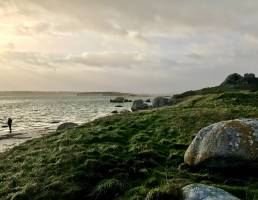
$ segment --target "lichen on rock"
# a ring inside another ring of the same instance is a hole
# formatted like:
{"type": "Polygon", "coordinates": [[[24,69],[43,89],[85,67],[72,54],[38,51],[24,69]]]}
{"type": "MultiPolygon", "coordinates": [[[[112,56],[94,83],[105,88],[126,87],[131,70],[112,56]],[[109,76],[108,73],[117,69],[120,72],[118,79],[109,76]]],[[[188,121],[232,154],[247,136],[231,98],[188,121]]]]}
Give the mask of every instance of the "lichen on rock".
{"type": "Polygon", "coordinates": [[[217,123],[213,124],[200,130],[188,148],[185,154],[184,159],[187,164],[191,166],[196,166],[204,164],[208,167],[216,168],[231,167],[235,167],[241,165],[248,165],[252,163],[258,162],[258,119],[237,119],[235,120],[224,121],[217,123]]]}
{"type": "Polygon", "coordinates": [[[212,200],[240,200],[240,199],[221,189],[214,187],[202,184],[191,184],[186,186],[182,189],[183,197],[184,200],[199,200],[203,199],[212,200]]]}

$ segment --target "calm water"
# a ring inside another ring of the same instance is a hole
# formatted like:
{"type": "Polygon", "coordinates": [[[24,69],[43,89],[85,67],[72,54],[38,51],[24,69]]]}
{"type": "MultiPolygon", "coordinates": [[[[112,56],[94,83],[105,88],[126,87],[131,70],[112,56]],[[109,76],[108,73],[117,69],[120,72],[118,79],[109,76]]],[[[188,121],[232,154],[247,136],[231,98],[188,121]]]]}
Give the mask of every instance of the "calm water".
{"type": "MultiPolygon", "coordinates": [[[[58,125],[65,122],[74,122],[80,124],[108,115],[114,110],[130,109],[132,103],[124,103],[121,109],[114,106],[119,104],[110,103],[109,100],[115,97],[101,96],[87,96],[65,95],[13,95],[11,96],[0,96],[0,146],[11,146],[22,142],[28,139],[41,136],[41,135],[55,130],[58,125]],[[9,116],[13,119],[13,134],[9,137],[7,128],[3,128],[9,116]]],[[[140,97],[127,97],[130,99],[142,98],[140,97]]]]}

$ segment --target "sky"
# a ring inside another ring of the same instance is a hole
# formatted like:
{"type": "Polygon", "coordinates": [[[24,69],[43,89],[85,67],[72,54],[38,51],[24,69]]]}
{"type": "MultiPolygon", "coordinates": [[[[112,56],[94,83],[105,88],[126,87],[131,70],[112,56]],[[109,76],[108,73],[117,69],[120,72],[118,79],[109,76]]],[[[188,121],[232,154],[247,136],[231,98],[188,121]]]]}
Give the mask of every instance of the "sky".
{"type": "Polygon", "coordinates": [[[221,83],[227,75],[236,72],[241,74],[248,73],[258,73],[258,1],[253,0],[162,0],[46,0],[0,0],[0,90],[7,91],[13,90],[52,91],[115,91],[139,93],[173,93],[213,86],[221,83]]]}

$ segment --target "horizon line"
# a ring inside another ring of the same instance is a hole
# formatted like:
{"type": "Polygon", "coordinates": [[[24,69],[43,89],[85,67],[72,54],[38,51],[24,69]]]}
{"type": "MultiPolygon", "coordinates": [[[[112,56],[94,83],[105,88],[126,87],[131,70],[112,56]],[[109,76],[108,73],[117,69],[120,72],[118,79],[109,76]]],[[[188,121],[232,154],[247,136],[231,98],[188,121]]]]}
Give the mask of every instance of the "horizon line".
{"type": "Polygon", "coordinates": [[[84,93],[115,93],[119,94],[119,93],[123,94],[138,95],[156,95],[161,94],[165,95],[170,94],[175,94],[172,92],[163,92],[157,93],[159,92],[146,93],[134,92],[130,92],[112,91],[78,91],[60,90],[0,90],[0,93],[71,93],[75,94],[84,93]]]}

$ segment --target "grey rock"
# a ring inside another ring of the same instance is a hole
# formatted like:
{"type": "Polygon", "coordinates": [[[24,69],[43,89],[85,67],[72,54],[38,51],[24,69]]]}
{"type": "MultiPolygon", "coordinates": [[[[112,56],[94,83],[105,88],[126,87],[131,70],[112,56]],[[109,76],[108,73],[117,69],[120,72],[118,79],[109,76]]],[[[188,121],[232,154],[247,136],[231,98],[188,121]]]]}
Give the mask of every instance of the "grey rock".
{"type": "Polygon", "coordinates": [[[67,123],[64,123],[60,125],[57,127],[57,131],[61,131],[62,130],[74,128],[78,126],[78,124],[70,122],[65,122],[67,123]]]}
{"type": "Polygon", "coordinates": [[[124,97],[116,97],[115,99],[111,99],[110,102],[115,103],[122,103],[126,100],[125,99],[124,97]]]}
{"type": "Polygon", "coordinates": [[[258,119],[236,119],[234,120],[224,121],[217,123],[211,125],[200,130],[190,145],[185,153],[184,158],[185,163],[191,166],[195,166],[204,165],[205,167],[216,168],[223,168],[227,167],[232,168],[241,166],[246,167],[258,167],[258,119]]]}
{"type": "Polygon", "coordinates": [[[252,73],[247,73],[242,76],[240,74],[234,73],[232,74],[230,74],[221,85],[223,86],[227,86],[231,88],[236,88],[245,89],[243,88],[250,89],[257,89],[258,85],[258,78],[254,76],[256,75],[252,73]]]}
{"type": "Polygon", "coordinates": [[[56,124],[61,122],[57,120],[56,120],[54,120],[49,123],[56,124]]]}
{"type": "Polygon", "coordinates": [[[202,184],[191,184],[182,188],[183,198],[183,200],[240,200],[240,199],[225,191],[221,189],[215,187],[202,184]]]}
{"type": "Polygon", "coordinates": [[[132,100],[126,99],[125,98],[124,102],[132,102],[132,100]]]}
{"type": "Polygon", "coordinates": [[[168,100],[170,100],[170,104],[173,105],[179,102],[178,101],[178,100],[176,96],[175,95],[173,96],[168,100]]]}
{"type": "Polygon", "coordinates": [[[114,99],[110,99],[110,102],[113,103],[119,103],[132,102],[132,100],[127,99],[124,97],[117,97],[114,99]]]}
{"type": "Polygon", "coordinates": [[[153,107],[156,108],[161,107],[168,106],[172,105],[171,98],[169,97],[164,97],[160,96],[155,98],[154,97],[153,103],[153,107]]]}
{"type": "Polygon", "coordinates": [[[141,110],[145,110],[149,108],[148,105],[149,104],[143,103],[145,102],[141,99],[136,100],[134,101],[132,106],[131,109],[133,111],[141,110]]]}
{"type": "Polygon", "coordinates": [[[119,112],[120,113],[130,113],[132,111],[125,109],[124,109],[119,112]]]}
{"type": "Polygon", "coordinates": [[[244,73],[244,78],[247,79],[255,79],[255,77],[256,79],[255,74],[251,73],[246,73],[245,75],[244,73]]]}

